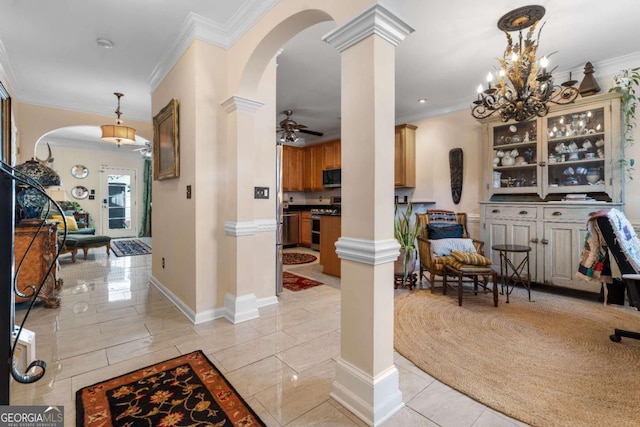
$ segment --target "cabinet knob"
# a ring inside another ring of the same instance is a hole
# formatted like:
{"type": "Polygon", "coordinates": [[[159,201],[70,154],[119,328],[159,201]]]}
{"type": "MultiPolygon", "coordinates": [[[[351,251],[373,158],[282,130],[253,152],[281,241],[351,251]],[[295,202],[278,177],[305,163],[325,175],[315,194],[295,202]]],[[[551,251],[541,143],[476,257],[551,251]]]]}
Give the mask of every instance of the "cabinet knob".
{"type": "Polygon", "coordinates": [[[531,241],[531,243],[537,243],[535,244],[539,243],[539,239],[537,238],[532,238],[531,241]]]}
{"type": "Polygon", "coordinates": [[[556,211],[551,215],[556,216],[561,216],[562,214],[562,212],[558,211],[556,211]]]}
{"type": "Polygon", "coordinates": [[[539,164],[540,167],[544,167],[546,166],[546,162],[542,161],[540,161],[539,164]]]}
{"type": "Polygon", "coordinates": [[[540,242],[543,244],[547,244],[549,243],[547,239],[542,239],[540,242]]]}
{"type": "Polygon", "coordinates": [[[500,210],[498,209],[494,209],[493,208],[492,213],[500,213],[500,210]]]}
{"type": "Polygon", "coordinates": [[[523,210],[519,212],[520,215],[524,215],[528,214],[528,211],[523,210]]]}

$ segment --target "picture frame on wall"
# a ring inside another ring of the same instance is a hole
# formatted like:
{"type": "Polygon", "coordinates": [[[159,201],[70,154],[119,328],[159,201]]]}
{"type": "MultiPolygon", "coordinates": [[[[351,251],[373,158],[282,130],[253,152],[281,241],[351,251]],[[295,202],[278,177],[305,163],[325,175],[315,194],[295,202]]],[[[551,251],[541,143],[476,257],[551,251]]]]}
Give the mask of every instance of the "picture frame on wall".
{"type": "Polygon", "coordinates": [[[154,176],[154,180],[163,180],[179,177],[179,135],[178,102],[176,99],[172,99],[153,119],[154,136],[153,141],[153,157],[154,165],[153,170],[154,176]]]}

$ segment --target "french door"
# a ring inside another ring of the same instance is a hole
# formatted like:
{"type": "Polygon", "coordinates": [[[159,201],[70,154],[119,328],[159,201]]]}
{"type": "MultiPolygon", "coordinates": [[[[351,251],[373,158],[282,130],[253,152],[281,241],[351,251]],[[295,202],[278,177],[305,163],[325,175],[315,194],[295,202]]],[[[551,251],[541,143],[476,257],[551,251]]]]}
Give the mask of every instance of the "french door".
{"type": "Polygon", "coordinates": [[[136,190],[137,186],[135,169],[103,168],[101,178],[102,182],[101,186],[103,195],[102,202],[102,233],[114,238],[129,237],[135,237],[138,233],[138,228],[137,197],[136,190]]]}

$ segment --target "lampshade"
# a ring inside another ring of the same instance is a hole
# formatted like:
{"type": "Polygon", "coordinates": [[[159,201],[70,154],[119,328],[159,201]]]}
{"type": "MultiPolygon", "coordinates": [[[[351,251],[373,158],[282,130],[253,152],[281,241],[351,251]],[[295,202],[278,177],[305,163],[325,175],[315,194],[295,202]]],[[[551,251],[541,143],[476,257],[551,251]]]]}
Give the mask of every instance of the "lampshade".
{"type": "Polygon", "coordinates": [[[61,185],[61,180],[59,175],[54,170],[39,162],[33,159],[32,159],[18,165],[14,169],[21,174],[25,175],[37,182],[44,187],[55,186],[61,185]]]}
{"type": "Polygon", "coordinates": [[[135,137],[136,130],[130,127],[119,124],[114,125],[101,125],[102,134],[101,139],[106,142],[114,143],[118,145],[125,144],[136,144],[135,137]]]}
{"type": "Polygon", "coordinates": [[[130,127],[123,125],[123,120],[121,119],[120,102],[120,98],[124,96],[122,93],[114,93],[118,100],[117,108],[115,112],[117,116],[116,123],[115,125],[102,125],[101,128],[102,134],[101,139],[106,142],[115,143],[118,147],[122,144],[128,144],[132,145],[136,143],[135,138],[135,134],[136,130],[130,127]]]}
{"type": "Polygon", "coordinates": [[[47,196],[39,189],[31,185],[33,180],[44,187],[53,186],[59,186],[61,182],[60,176],[53,170],[44,164],[32,159],[15,167],[16,175],[23,179],[28,178],[29,184],[20,183],[20,190],[16,192],[16,202],[20,210],[23,223],[42,223],[41,214],[43,209],[48,202],[47,196]]]}
{"type": "Polygon", "coordinates": [[[49,190],[49,195],[53,200],[57,202],[66,201],[70,201],[66,192],[67,191],[61,190],[51,190],[50,192],[49,190]]]}

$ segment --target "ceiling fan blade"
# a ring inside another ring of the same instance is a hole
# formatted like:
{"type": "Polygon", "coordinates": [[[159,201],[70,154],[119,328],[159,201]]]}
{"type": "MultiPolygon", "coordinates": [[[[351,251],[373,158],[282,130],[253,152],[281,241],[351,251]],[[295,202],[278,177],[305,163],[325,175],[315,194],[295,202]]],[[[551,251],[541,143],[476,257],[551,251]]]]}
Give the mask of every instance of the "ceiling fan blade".
{"type": "Polygon", "coordinates": [[[299,129],[298,132],[312,135],[317,136],[321,136],[325,135],[321,132],[318,132],[310,130],[303,129],[299,129]]]}

